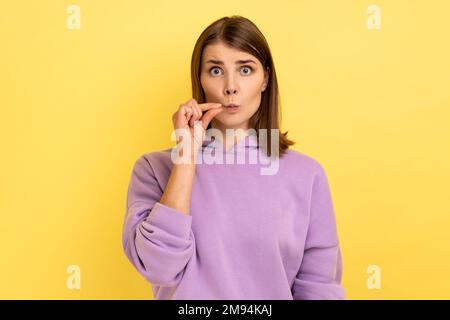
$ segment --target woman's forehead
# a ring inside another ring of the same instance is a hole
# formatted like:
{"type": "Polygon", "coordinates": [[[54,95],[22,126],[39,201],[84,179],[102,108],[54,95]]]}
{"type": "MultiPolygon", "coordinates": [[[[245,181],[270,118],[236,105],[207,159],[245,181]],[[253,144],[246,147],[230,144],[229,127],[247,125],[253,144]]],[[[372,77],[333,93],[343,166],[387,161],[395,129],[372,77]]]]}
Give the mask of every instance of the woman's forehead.
{"type": "Polygon", "coordinates": [[[217,60],[221,60],[227,62],[227,61],[232,62],[239,60],[244,60],[248,59],[257,60],[254,56],[247,52],[243,51],[221,44],[210,44],[204,48],[204,51],[202,57],[203,62],[210,59],[217,60]]]}

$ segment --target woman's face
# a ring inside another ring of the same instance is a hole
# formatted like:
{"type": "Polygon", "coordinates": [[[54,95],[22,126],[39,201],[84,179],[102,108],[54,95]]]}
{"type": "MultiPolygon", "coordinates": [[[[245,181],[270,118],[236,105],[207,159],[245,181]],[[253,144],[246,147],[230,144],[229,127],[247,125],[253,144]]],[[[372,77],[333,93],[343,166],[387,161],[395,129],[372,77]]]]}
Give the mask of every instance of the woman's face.
{"type": "Polygon", "coordinates": [[[206,102],[216,102],[224,105],[235,104],[239,106],[236,111],[231,111],[226,109],[217,115],[211,122],[213,128],[225,129],[227,128],[236,129],[241,128],[245,130],[249,129],[248,122],[251,117],[258,109],[260,105],[262,92],[266,89],[268,78],[268,72],[259,61],[259,60],[252,55],[227,46],[221,42],[215,44],[211,44],[205,47],[202,54],[200,81],[206,97],[206,102]]]}

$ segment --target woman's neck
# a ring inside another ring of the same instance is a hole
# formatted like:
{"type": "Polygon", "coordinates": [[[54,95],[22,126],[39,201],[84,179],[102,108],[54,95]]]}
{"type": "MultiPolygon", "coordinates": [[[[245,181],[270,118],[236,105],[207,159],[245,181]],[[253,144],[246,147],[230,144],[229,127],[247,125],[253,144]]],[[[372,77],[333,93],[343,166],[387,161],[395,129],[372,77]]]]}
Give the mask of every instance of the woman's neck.
{"type": "Polygon", "coordinates": [[[223,146],[224,144],[227,151],[228,150],[232,148],[234,144],[238,143],[240,141],[245,138],[248,134],[247,133],[248,127],[246,126],[226,127],[217,122],[215,122],[214,119],[211,122],[211,128],[213,128],[219,130],[222,134],[217,137],[223,146]],[[226,129],[232,129],[227,138],[226,129]],[[224,143],[223,139],[224,141],[225,139],[225,145],[224,143]]]}

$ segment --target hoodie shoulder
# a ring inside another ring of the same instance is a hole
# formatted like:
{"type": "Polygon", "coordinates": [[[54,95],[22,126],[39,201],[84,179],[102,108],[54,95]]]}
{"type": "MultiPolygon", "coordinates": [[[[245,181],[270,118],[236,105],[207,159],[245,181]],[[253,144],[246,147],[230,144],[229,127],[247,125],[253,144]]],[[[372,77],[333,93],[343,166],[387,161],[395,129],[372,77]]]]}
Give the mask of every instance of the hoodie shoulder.
{"type": "Polygon", "coordinates": [[[304,173],[308,173],[313,175],[318,174],[324,172],[324,168],[320,162],[314,157],[302,152],[292,149],[288,149],[286,153],[283,157],[285,161],[287,167],[291,170],[300,171],[304,173]]]}
{"type": "Polygon", "coordinates": [[[167,181],[170,174],[173,166],[173,162],[171,160],[171,148],[158,151],[153,151],[141,154],[136,161],[136,163],[146,167],[146,169],[150,171],[160,183],[164,185],[167,181]]]}

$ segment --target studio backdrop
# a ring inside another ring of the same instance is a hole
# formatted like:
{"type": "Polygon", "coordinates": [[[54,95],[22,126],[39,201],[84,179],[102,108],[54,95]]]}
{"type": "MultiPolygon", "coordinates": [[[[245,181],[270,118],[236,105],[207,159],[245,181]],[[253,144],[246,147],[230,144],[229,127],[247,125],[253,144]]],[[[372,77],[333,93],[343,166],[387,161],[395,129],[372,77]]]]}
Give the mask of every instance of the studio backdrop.
{"type": "Polygon", "coordinates": [[[450,168],[450,18],[450,2],[444,0],[348,1],[229,1],[225,3],[206,1],[0,1],[0,134],[1,140],[0,177],[0,299],[152,299],[151,286],[135,270],[124,255],[121,240],[127,190],[133,164],[142,154],[172,147],[172,115],[181,104],[191,98],[190,60],[195,42],[204,28],[214,20],[236,14],[254,21],[268,39],[277,71],[282,114],[281,131],[289,130],[289,138],[297,142],[292,148],[316,158],[326,170],[334,205],[344,262],[343,283],[349,299],[450,299],[450,168]]]}

